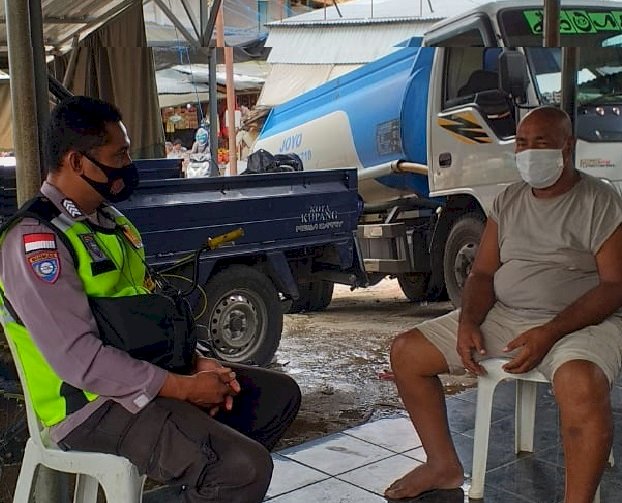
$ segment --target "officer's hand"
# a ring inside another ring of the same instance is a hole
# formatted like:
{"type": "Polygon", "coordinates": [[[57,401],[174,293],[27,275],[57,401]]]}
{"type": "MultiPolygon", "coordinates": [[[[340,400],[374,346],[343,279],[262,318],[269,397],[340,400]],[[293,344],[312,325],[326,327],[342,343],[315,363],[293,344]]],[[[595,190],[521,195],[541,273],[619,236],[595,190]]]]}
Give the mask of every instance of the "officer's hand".
{"type": "Polygon", "coordinates": [[[460,356],[465,369],[477,375],[481,375],[485,374],[485,369],[478,363],[474,359],[474,351],[481,355],[486,353],[484,346],[482,333],[479,327],[466,323],[460,323],[458,330],[457,345],[456,350],[460,356]]]}
{"type": "Polygon", "coordinates": [[[218,361],[212,358],[198,357],[195,366],[195,372],[210,371],[215,371],[222,375],[225,380],[228,378],[228,383],[231,388],[233,394],[237,394],[240,392],[241,388],[239,383],[235,377],[235,373],[229,368],[224,366],[218,361]]]}
{"type": "Polygon", "coordinates": [[[199,372],[191,376],[186,376],[184,389],[182,392],[183,399],[195,405],[203,407],[211,407],[225,403],[228,396],[231,396],[231,389],[229,385],[230,379],[228,375],[232,372],[228,368],[226,373],[222,373],[211,371],[207,371],[199,372]]]}

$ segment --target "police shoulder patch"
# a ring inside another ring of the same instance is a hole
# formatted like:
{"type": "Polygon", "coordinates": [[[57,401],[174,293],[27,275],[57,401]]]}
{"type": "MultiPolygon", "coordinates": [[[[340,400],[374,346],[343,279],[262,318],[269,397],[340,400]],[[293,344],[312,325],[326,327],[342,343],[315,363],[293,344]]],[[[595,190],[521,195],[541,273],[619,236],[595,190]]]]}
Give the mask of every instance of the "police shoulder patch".
{"type": "Polygon", "coordinates": [[[60,276],[60,258],[57,250],[46,250],[31,253],[26,255],[26,259],[28,262],[36,277],[42,281],[50,284],[54,284],[60,276]]]}

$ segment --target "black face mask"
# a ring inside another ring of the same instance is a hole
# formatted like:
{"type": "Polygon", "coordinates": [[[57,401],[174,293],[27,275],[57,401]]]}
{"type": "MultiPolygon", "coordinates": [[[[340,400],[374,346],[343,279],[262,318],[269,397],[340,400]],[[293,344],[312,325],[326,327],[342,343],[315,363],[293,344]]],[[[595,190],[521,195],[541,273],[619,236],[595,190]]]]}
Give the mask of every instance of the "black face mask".
{"type": "Polygon", "coordinates": [[[134,162],[120,168],[116,168],[108,166],[98,161],[83,151],[82,153],[85,157],[99,168],[108,178],[108,182],[98,182],[84,175],[80,175],[84,180],[106,200],[112,203],[117,203],[128,199],[138,185],[139,181],[139,177],[137,169],[134,162]],[[123,187],[117,192],[112,190],[117,180],[123,180],[123,187]]]}

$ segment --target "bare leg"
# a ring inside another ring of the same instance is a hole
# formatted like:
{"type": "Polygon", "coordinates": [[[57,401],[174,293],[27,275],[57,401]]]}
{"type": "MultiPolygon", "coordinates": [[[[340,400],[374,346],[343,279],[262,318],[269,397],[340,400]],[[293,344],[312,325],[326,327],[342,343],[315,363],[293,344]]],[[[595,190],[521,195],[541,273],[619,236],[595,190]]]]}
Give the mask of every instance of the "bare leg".
{"type": "Polygon", "coordinates": [[[613,424],[610,400],[610,392],[608,380],[599,367],[592,363],[584,360],[573,360],[562,365],[555,373],[553,382],[556,399],[560,409],[562,437],[566,465],[565,488],[565,503],[591,503],[593,499],[605,467],[611,447],[613,435],[613,424]]]}
{"type": "Polygon", "coordinates": [[[427,462],[413,470],[400,479],[395,481],[385,492],[385,496],[392,499],[411,498],[429,490],[458,488],[462,485],[464,476],[462,466],[457,456],[449,431],[445,401],[442,384],[436,375],[447,372],[447,363],[438,349],[426,339],[419,330],[415,329],[399,335],[394,341],[391,350],[391,363],[399,393],[402,398],[427,454],[427,462]]]}

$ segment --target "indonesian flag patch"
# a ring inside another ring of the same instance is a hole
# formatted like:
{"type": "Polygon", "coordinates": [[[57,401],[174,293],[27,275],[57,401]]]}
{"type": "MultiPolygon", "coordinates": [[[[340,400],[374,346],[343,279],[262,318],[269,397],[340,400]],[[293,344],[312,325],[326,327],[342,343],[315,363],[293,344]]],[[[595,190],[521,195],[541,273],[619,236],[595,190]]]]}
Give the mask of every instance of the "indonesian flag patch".
{"type": "Polygon", "coordinates": [[[53,233],[34,233],[32,234],[27,234],[23,236],[24,248],[26,254],[41,250],[57,250],[56,237],[53,233]]]}
{"type": "Polygon", "coordinates": [[[52,233],[37,233],[23,235],[23,240],[26,259],[30,267],[38,279],[50,284],[54,284],[57,280],[60,274],[60,259],[56,243],[56,236],[52,233]]]}

